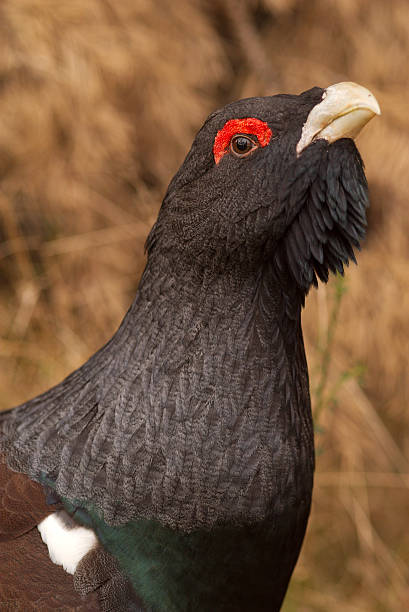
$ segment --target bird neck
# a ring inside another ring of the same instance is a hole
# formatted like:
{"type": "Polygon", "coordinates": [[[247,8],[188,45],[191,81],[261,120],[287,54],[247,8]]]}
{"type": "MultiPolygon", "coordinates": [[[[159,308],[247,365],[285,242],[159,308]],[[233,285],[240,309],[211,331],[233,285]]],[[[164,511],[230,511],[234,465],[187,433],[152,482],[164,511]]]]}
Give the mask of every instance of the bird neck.
{"type": "Polygon", "coordinates": [[[275,263],[274,258],[241,266],[227,264],[223,269],[217,268],[201,267],[193,262],[187,262],[167,254],[157,254],[150,258],[139,287],[137,302],[148,300],[152,303],[152,307],[166,308],[167,313],[173,312],[175,319],[166,315],[166,320],[173,322],[184,318],[186,326],[210,325],[212,323],[227,321],[225,332],[232,334],[251,327],[263,344],[268,343],[269,335],[279,329],[286,341],[292,342],[295,334],[301,334],[300,314],[303,303],[303,296],[287,274],[283,273],[275,263]]]}

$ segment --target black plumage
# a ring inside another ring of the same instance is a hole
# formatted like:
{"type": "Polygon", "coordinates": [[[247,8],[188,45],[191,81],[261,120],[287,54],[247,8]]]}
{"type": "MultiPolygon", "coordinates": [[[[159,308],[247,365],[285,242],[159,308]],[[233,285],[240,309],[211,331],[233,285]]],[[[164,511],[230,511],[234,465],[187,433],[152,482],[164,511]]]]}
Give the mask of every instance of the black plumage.
{"type": "Polygon", "coordinates": [[[159,216],[147,240],[148,262],[134,301],[115,336],[83,366],[50,391],[0,416],[0,444],[12,468],[27,473],[31,478],[53,487],[71,511],[94,528],[104,546],[115,555],[145,602],[156,610],[278,610],[300,549],[310,509],[314,464],[313,432],[300,310],[311,285],[328,280],[329,271],[342,273],[364,234],[367,187],[360,155],[351,139],[315,140],[297,156],[296,147],[311,110],[323,100],[324,89],[315,88],[300,95],[242,99],[212,114],[199,132],[181,168],[169,185],[159,216]],[[227,151],[216,161],[212,143],[229,121],[251,117],[268,126],[272,133],[267,145],[256,139],[256,150],[244,158],[227,151]],[[144,546],[160,571],[146,588],[137,568],[144,546]],[[167,600],[172,563],[180,567],[178,594],[167,600]],[[167,565],[161,560],[160,543],[166,544],[167,565]],[[128,549],[115,544],[127,532],[128,549]],[[223,564],[225,576],[217,578],[223,564]]]}

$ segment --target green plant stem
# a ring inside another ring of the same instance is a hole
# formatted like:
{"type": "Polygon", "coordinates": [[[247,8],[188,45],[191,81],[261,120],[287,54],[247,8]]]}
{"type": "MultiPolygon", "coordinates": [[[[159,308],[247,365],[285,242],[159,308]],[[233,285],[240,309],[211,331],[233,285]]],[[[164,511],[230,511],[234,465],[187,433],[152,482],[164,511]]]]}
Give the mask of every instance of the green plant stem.
{"type": "Polygon", "coordinates": [[[346,289],[344,280],[342,276],[337,275],[335,283],[335,297],[331,310],[328,324],[326,332],[324,344],[321,350],[321,364],[319,378],[314,392],[315,400],[314,421],[317,426],[324,406],[324,396],[326,387],[328,382],[329,372],[332,356],[332,351],[335,332],[339,317],[339,313],[343,295],[346,289]]]}

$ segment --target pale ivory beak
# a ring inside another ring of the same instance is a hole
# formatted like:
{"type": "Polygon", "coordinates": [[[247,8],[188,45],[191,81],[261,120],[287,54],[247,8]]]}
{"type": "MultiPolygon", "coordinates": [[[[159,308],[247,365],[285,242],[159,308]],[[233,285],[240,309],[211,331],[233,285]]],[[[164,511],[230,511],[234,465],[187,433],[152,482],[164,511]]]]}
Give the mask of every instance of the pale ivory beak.
{"type": "Polygon", "coordinates": [[[375,115],[381,115],[379,104],[373,94],[367,89],[353,82],[341,82],[327,88],[323,95],[322,101],[315,106],[309,114],[306,122],[303,127],[301,137],[296,147],[297,157],[310,144],[315,140],[324,139],[331,143],[341,138],[355,138],[370,119],[375,115]]]}

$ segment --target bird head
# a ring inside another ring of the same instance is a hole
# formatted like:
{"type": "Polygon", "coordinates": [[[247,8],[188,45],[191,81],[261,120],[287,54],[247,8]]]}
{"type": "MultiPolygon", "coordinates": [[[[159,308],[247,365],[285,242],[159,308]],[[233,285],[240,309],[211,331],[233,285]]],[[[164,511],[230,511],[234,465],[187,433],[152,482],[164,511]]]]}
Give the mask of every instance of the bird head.
{"type": "Polygon", "coordinates": [[[197,135],[184,162],[170,184],[157,221],[148,239],[148,253],[159,249],[192,265],[223,269],[234,267],[253,269],[264,261],[273,259],[279,268],[305,293],[318,278],[327,282],[329,271],[343,273],[343,266],[354,258],[354,247],[358,248],[366,230],[365,210],[368,204],[367,187],[362,161],[352,139],[373,116],[380,113],[378,102],[367,89],[353,83],[340,83],[324,89],[316,87],[298,95],[277,95],[268,97],[243,99],[228,105],[210,115],[197,135]]]}

